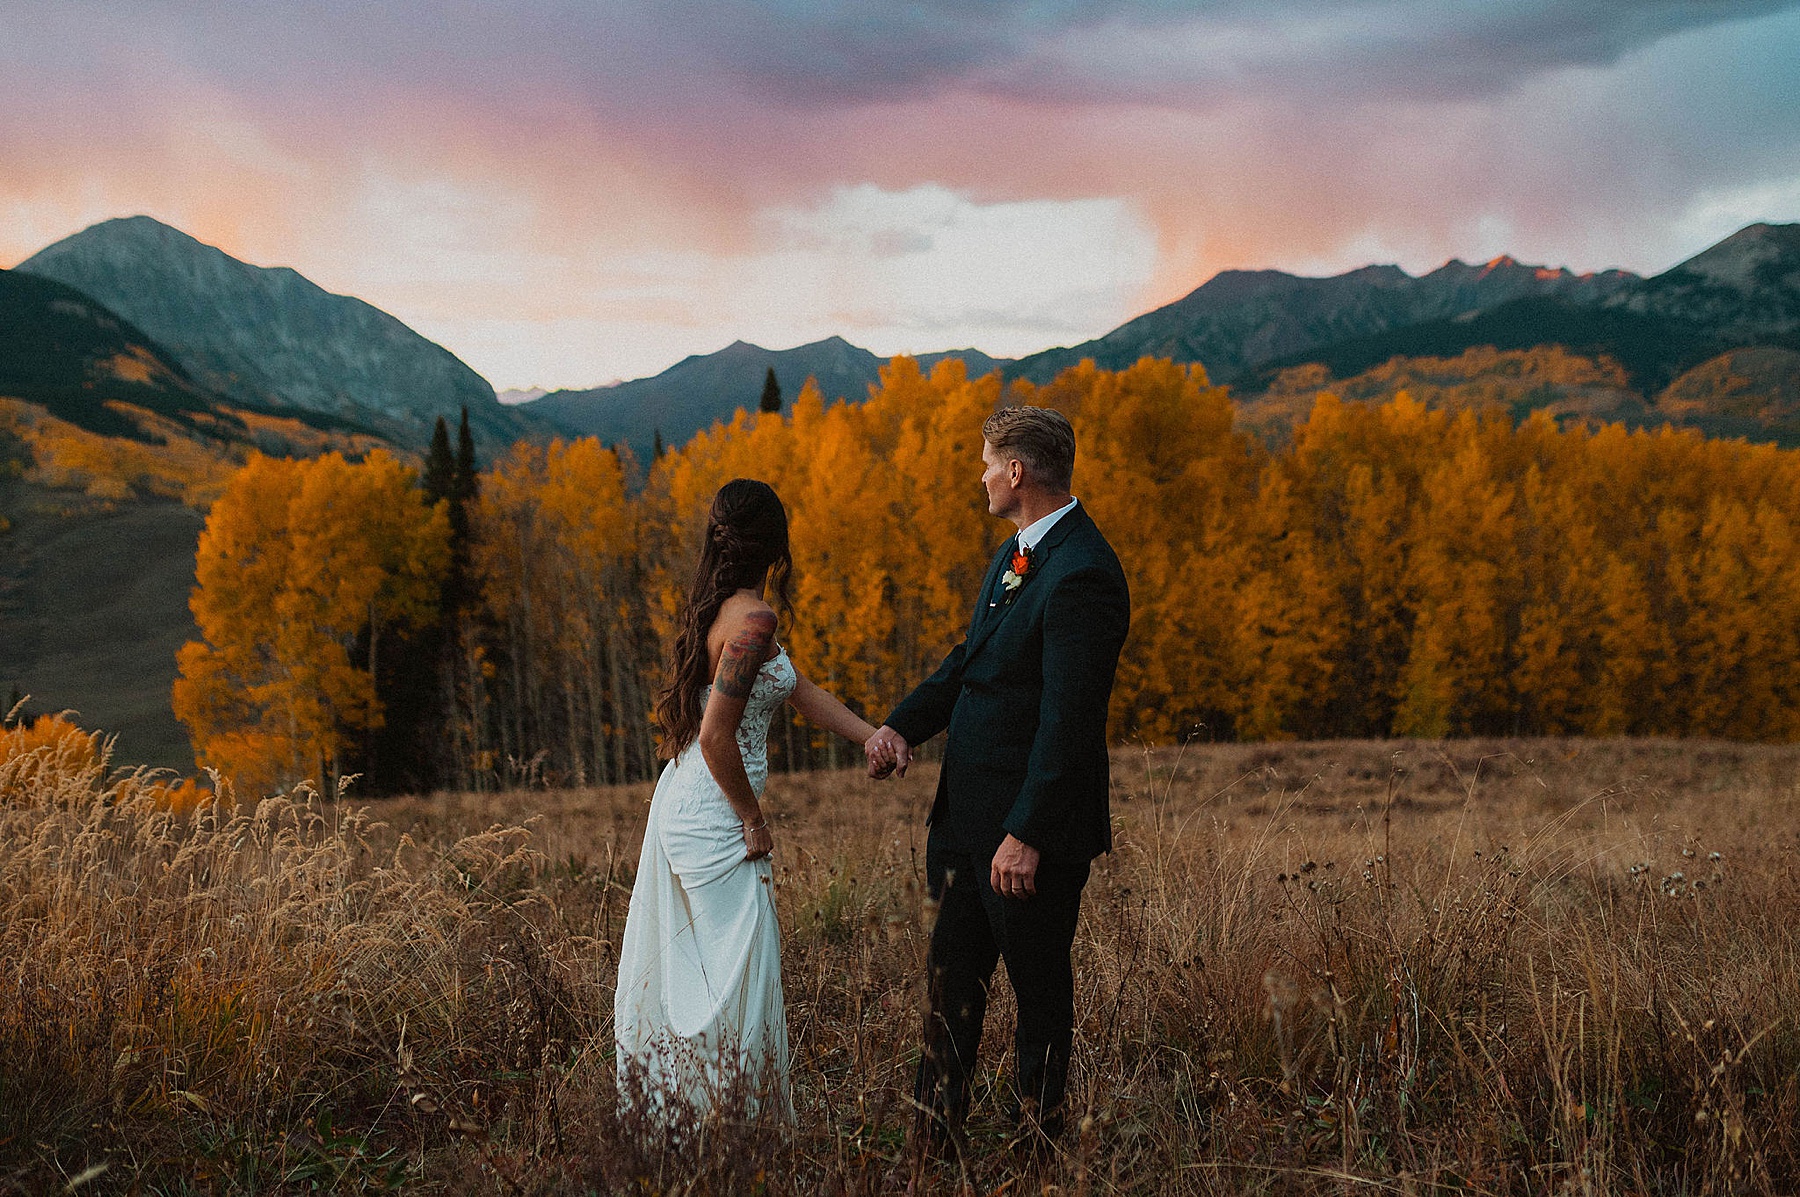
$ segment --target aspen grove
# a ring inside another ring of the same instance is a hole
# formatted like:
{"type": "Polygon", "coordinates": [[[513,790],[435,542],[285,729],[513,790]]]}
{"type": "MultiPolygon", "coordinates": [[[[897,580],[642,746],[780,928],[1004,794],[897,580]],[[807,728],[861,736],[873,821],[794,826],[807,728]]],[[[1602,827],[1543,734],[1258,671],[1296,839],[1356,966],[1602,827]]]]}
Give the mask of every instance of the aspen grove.
{"type": "MultiPolygon", "coordinates": [[[[200,544],[193,608],[204,639],[183,649],[174,699],[201,761],[260,791],[363,771],[372,789],[614,783],[650,777],[658,766],[652,709],[708,500],[720,483],[742,475],[769,481],[788,505],[795,570],[781,638],[806,674],[876,720],[959,640],[984,569],[1008,527],[987,514],[979,481],[980,422],[1001,403],[1049,404],[1071,417],[1080,443],[1073,489],[1118,549],[1132,586],[1133,622],[1112,701],[1111,730],[1117,742],[1458,735],[1672,735],[1792,741],[1800,731],[1800,452],[1676,432],[1512,419],[1504,409],[1433,411],[1404,391],[1381,403],[1344,402],[1326,393],[1279,448],[1235,427],[1232,401],[1200,368],[1147,359],[1118,373],[1083,363],[1043,387],[895,358],[865,403],[826,405],[810,385],[786,413],[743,413],[646,464],[592,439],[518,445],[478,474],[445,481],[443,461],[419,474],[379,450],[358,461],[251,459],[214,504],[200,544]]],[[[848,765],[854,748],[792,723],[771,735],[776,768],[848,765]]]]}

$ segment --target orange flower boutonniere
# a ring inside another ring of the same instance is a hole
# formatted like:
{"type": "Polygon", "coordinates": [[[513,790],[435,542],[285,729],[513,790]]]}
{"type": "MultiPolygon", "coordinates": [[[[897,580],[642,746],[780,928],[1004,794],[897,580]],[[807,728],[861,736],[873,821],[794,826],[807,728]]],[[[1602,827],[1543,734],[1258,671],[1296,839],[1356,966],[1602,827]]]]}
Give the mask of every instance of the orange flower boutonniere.
{"type": "Polygon", "coordinates": [[[1031,572],[1033,563],[1033,550],[1028,548],[1014,550],[1007,570],[1001,579],[1005,594],[1006,602],[1010,602],[1031,572]]]}

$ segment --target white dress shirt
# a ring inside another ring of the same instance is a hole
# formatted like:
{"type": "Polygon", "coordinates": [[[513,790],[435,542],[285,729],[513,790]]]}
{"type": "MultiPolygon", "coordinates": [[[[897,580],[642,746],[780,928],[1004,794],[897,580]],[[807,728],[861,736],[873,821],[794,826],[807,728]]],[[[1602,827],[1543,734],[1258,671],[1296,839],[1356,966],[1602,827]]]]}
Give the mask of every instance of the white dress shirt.
{"type": "Polygon", "coordinates": [[[1078,505],[1079,500],[1072,497],[1067,504],[1033,522],[1017,534],[1017,543],[1021,551],[1028,549],[1034,550],[1037,545],[1055,524],[1059,520],[1078,505]]]}

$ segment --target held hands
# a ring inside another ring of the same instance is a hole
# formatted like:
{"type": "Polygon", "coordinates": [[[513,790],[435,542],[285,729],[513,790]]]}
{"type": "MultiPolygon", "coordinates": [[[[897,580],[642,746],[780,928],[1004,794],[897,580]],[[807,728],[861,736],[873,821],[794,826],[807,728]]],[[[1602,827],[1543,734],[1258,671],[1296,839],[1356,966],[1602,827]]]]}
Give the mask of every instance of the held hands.
{"type": "Polygon", "coordinates": [[[746,846],[745,860],[759,860],[771,856],[773,845],[773,838],[768,826],[766,817],[759,817],[755,824],[747,822],[743,824],[743,833],[746,846]]]}
{"type": "Polygon", "coordinates": [[[903,778],[912,758],[911,749],[906,740],[889,726],[884,725],[865,742],[865,752],[868,762],[868,771],[870,778],[883,779],[896,773],[903,778]]]}
{"type": "Polygon", "coordinates": [[[1040,852],[1009,834],[1002,843],[992,862],[990,884],[994,891],[1003,897],[1019,900],[1036,895],[1035,878],[1040,859],[1040,852]]]}

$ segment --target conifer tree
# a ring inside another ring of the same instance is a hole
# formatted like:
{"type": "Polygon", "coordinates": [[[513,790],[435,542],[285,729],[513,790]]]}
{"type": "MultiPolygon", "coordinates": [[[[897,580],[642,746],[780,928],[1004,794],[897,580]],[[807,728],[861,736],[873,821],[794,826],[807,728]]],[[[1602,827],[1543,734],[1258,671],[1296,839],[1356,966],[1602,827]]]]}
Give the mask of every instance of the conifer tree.
{"type": "Polygon", "coordinates": [[[782,410],[783,394],[772,366],[767,369],[760,402],[760,411],[764,413],[777,414],[782,410]]]}
{"type": "Polygon", "coordinates": [[[487,738],[480,671],[485,649],[478,588],[472,563],[473,510],[481,492],[479,466],[466,406],[461,411],[457,449],[449,492],[450,561],[446,579],[444,632],[439,647],[439,693],[435,707],[440,713],[435,755],[441,780],[473,783],[466,763],[480,754],[487,738]]]}
{"type": "Polygon", "coordinates": [[[421,482],[428,503],[452,498],[456,481],[457,463],[451,452],[445,418],[441,415],[437,418],[421,482]]]}
{"type": "Polygon", "coordinates": [[[477,457],[469,420],[468,411],[466,406],[462,408],[459,428],[453,497],[464,505],[476,498],[479,492],[479,478],[477,457]]]}

